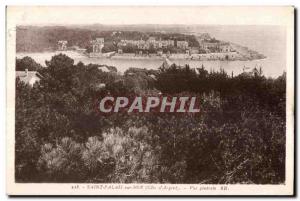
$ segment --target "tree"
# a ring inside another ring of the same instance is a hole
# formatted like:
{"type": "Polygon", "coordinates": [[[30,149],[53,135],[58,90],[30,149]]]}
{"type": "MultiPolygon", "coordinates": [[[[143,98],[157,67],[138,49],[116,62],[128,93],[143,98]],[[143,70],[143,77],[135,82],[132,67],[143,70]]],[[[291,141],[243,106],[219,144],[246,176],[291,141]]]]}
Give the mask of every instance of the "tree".
{"type": "Polygon", "coordinates": [[[31,57],[26,56],[21,59],[16,58],[16,71],[25,71],[27,69],[29,71],[36,71],[42,68],[42,66],[34,61],[31,57]]]}
{"type": "Polygon", "coordinates": [[[38,162],[38,168],[40,172],[43,172],[43,181],[56,182],[78,182],[83,181],[85,171],[83,171],[83,167],[81,161],[82,145],[75,142],[71,139],[67,137],[63,137],[59,143],[58,141],[55,147],[51,144],[47,144],[43,145],[41,151],[41,155],[38,162]]]}

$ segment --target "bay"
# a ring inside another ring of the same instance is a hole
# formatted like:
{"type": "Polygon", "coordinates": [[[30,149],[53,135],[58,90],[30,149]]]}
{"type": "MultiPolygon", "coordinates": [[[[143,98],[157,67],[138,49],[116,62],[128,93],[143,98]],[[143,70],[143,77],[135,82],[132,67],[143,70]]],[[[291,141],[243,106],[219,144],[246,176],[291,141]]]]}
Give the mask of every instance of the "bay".
{"type": "MultiPolygon", "coordinates": [[[[131,67],[151,69],[158,69],[163,62],[164,58],[158,59],[125,59],[103,58],[90,58],[86,56],[73,51],[66,51],[62,52],[51,52],[29,53],[17,53],[17,58],[22,58],[28,56],[32,58],[43,66],[46,66],[45,63],[46,60],[51,60],[52,56],[62,53],[65,54],[73,59],[75,63],[82,62],[85,64],[103,64],[111,66],[115,66],[119,72],[123,73],[131,67]]],[[[209,71],[214,70],[216,71],[222,68],[229,74],[233,73],[235,75],[242,73],[244,66],[249,68],[260,67],[263,69],[264,75],[272,77],[280,76],[283,72],[283,68],[273,68],[277,65],[275,61],[268,58],[260,60],[244,61],[207,61],[185,60],[181,59],[175,60],[170,61],[179,65],[183,65],[188,64],[192,68],[198,68],[203,66],[209,71]]]]}

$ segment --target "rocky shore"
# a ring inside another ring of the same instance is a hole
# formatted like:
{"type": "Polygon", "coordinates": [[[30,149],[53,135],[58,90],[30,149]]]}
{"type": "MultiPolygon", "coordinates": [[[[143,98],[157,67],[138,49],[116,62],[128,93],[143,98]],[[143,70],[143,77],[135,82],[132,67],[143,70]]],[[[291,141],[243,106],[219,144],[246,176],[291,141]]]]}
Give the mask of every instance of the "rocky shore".
{"type": "Polygon", "coordinates": [[[217,60],[224,61],[246,61],[257,60],[266,58],[265,56],[257,52],[248,49],[248,51],[240,52],[235,52],[237,51],[225,53],[217,53],[195,54],[172,54],[168,55],[164,54],[160,56],[155,54],[151,55],[147,55],[125,54],[115,54],[108,58],[117,59],[148,60],[161,60],[165,58],[180,60],[180,59],[185,60],[189,60],[210,61],[219,61],[217,60]]]}

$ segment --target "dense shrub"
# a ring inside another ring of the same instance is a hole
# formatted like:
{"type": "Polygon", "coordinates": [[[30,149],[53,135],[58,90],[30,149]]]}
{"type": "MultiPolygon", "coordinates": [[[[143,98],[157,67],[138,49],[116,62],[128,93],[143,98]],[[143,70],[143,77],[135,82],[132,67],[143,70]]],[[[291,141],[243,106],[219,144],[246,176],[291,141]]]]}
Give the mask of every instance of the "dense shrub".
{"type": "Polygon", "coordinates": [[[21,59],[16,59],[16,71],[25,71],[27,69],[29,71],[36,71],[42,68],[40,64],[36,63],[31,57],[26,56],[21,59]]]}
{"type": "Polygon", "coordinates": [[[251,74],[244,73],[237,76],[229,76],[222,70],[218,72],[208,72],[202,66],[196,71],[188,66],[182,67],[175,66],[155,72],[151,72],[143,69],[129,69],[124,75],[103,72],[95,65],[74,64],[73,60],[64,55],[57,55],[47,62],[47,68],[38,70],[43,77],[41,81],[31,87],[16,79],[16,141],[15,148],[16,182],[86,182],[107,183],[111,182],[124,183],[240,183],[273,184],[283,183],[285,179],[285,74],[277,78],[266,78],[258,70],[251,74]],[[97,112],[95,102],[105,94],[118,95],[143,95],[158,94],[160,90],[164,96],[196,96],[201,103],[200,113],[196,114],[149,113],[145,114],[135,113],[131,114],[119,113],[103,116],[97,112]],[[98,86],[102,83],[106,84],[104,88],[98,86]],[[149,75],[154,73],[157,80],[149,75]]]}

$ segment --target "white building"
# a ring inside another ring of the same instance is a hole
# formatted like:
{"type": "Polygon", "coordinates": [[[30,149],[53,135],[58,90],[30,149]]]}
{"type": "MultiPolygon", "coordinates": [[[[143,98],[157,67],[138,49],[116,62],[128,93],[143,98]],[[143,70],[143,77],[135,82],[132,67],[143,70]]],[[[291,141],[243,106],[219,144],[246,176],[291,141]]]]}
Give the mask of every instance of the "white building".
{"type": "Polygon", "coordinates": [[[233,49],[229,43],[221,43],[220,46],[220,51],[223,52],[229,52],[233,51],[233,49]]]}
{"type": "Polygon", "coordinates": [[[20,80],[20,81],[24,82],[24,83],[29,85],[32,86],[36,83],[40,81],[42,77],[37,71],[28,71],[28,69],[24,70],[26,71],[16,71],[16,78],[19,78],[20,80]]]}
{"type": "Polygon", "coordinates": [[[63,40],[59,40],[61,41],[58,41],[57,46],[58,44],[58,49],[59,51],[63,51],[67,50],[67,45],[68,41],[63,40]]]}
{"type": "Polygon", "coordinates": [[[177,47],[183,49],[187,49],[188,47],[188,42],[186,41],[177,41],[177,47]]]}
{"type": "Polygon", "coordinates": [[[104,38],[96,38],[96,40],[91,41],[93,49],[93,53],[102,53],[102,50],[104,46],[104,38]]]}

